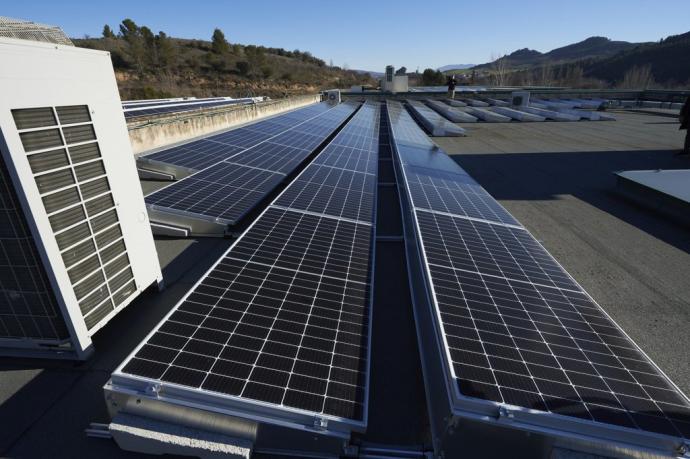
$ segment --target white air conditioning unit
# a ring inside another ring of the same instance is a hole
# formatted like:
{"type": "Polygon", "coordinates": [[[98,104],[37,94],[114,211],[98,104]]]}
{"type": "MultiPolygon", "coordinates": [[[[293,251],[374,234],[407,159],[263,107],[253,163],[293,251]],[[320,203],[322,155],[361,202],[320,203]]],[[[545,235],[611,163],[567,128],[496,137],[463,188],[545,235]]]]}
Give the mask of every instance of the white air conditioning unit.
{"type": "Polygon", "coordinates": [[[513,91],[511,95],[511,105],[518,107],[525,107],[529,106],[530,96],[530,91],[513,91]]]}
{"type": "Polygon", "coordinates": [[[109,53],[66,46],[10,39],[0,40],[0,236],[0,354],[81,359],[87,358],[92,350],[91,336],[149,286],[163,281],[125,123],[109,53]]]}
{"type": "Polygon", "coordinates": [[[341,102],[341,97],[340,90],[335,89],[337,90],[330,90],[326,91],[326,101],[332,104],[337,104],[341,102]]]}

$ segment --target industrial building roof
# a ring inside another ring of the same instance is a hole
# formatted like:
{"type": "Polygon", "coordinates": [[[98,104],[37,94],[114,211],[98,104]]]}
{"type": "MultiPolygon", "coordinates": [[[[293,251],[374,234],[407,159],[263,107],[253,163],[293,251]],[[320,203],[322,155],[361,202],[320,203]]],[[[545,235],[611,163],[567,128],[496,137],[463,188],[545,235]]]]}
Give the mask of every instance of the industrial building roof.
{"type": "MultiPolygon", "coordinates": [[[[690,391],[690,363],[685,352],[690,346],[687,330],[690,323],[690,241],[687,230],[614,194],[614,171],[629,169],[688,168],[687,160],[672,156],[682,143],[676,120],[642,113],[617,113],[616,123],[553,123],[463,124],[469,135],[465,138],[434,138],[435,142],[480,183],[539,240],[687,395],[690,391]]],[[[94,337],[97,353],[89,362],[77,363],[12,359],[0,359],[0,455],[14,457],[34,457],[44,455],[46,445],[51,445],[51,457],[136,457],[106,440],[85,437],[84,430],[92,422],[109,422],[101,388],[119,364],[232,243],[228,239],[189,239],[157,238],[156,244],[167,287],[162,293],[145,293],[94,337]]],[[[409,294],[406,290],[405,250],[395,236],[401,235],[395,190],[380,191],[377,214],[381,234],[393,237],[376,242],[375,286],[369,426],[364,438],[367,442],[425,448],[430,442],[423,385],[409,294]]],[[[160,186],[160,182],[141,182],[145,193],[160,186]]],[[[383,167],[378,174],[392,173],[383,167]]]]}

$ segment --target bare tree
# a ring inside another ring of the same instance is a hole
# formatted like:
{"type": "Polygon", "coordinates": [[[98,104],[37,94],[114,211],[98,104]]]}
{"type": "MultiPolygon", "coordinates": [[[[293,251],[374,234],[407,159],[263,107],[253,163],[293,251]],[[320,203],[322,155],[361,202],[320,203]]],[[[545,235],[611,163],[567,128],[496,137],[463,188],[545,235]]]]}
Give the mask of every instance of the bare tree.
{"type": "Polygon", "coordinates": [[[584,72],[582,67],[578,65],[573,65],[568,64],[561,66],[557,80],[559,86],[567,86],[575,88],[581,88],[585,85],[584,72]]]}
{"type": "Polygon", "coordinates": [[[491,56],[492,62],[492,78],[494,86],[504,86],[506,83],[506,79],[508,71],[508,63],[506,54],[498,55],[493,52],[491,56]]]}
{"type": "Polygon", "coordinates": [[[650,63],[641,67],[635,66],[628,70],[624,75],[623,79],[618,86],[621,88],[630,89],[646,89],[655,84],[650,63]]]}
{"type": "Polygon", "coordinates": [[[554,71],[552,65],[549,63],[545,63],[547,64],[542,65],[540,69],[539,81],[541,86],[552,86],[554,82],[554,71]]]}

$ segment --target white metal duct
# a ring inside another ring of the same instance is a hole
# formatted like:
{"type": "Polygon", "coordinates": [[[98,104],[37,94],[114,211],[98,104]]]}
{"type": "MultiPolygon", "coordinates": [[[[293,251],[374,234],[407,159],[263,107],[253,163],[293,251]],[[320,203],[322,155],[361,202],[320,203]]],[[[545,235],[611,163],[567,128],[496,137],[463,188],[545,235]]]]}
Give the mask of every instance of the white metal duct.
{"type": "Polygon", "coordinates": [[[3,208],[7,227],[0,230],[0,242],[5,256],[0,262],[0,354],[41,356],[84,359],[91,353],[91,336],[150,285],[161,281],[162,277],[125,124],[109,53],[65,46],[0,38],[0,148],[2,155],[3,208]]]}

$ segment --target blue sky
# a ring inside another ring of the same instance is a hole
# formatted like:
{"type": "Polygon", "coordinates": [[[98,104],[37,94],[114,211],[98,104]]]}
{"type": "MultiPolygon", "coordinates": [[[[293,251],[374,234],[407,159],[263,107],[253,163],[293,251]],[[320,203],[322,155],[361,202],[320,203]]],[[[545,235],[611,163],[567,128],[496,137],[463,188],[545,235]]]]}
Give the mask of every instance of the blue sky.
{"type": "Polygon", "coordinates": [[[148,26],[155,32],[162,30],[172,36],[209,39],[214,27],[220,27],[231,42],[306,50],[318,57],[350,68],[382,71],[385,65],[405,66],[410,70],[460,63],[482,63],[497,55],[525,47],[545,51],[579,41],[593,35],[604,35],[616,40],[636,41],[655,41],[666,36],[690,31],[690,0],[581,0],[565,2],[543,0],[518,2],[505,0],[466,2],[461,0],[411,1],[353,0],[336,2],[327,0],[287,1],[263,0],[244,1],[216,0],[153,1],[137,0],[34,0],[16,1],[2,0],[0,15],[33,20],[61,26],[71,37],[100,36],[104,24],[109,23],[115,30],[122,19],[129,17],[139,24],[148,26]]]}

